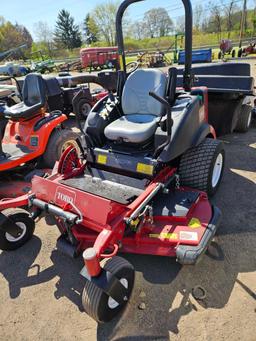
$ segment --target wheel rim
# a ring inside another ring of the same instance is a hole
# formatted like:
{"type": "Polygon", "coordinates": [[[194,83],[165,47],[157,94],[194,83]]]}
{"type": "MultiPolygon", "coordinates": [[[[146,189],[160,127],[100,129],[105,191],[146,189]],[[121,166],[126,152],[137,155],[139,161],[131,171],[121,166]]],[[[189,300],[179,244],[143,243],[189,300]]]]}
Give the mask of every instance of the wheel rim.
{"type": "Polygon", "coordinates": [[[252,117],[252,113],[251,111],[248,117],[247,126],[248,129],[250,126],[252,117]]]}
{"type": "Polygon", "coordinates": [[[84,117],[87,117],[91,110],[91,105],[88,103],[84,103],[81,107],[81,112],[84,117]]]}
{"type": "Polygon", "coordinates": [[[74,146],[72,147],[76,148],[76,150],[79,150],[78,143],[77,145],[76,141],[72,140],[69,140],[65,142],[64,143],[61,150],[61,154],[70,146],[74,146]]]}
{"type": "Polygon", "coordinates": [[[22,229],[22,233],[16,238],[12,236],[8,233],[6,231],[5,236],[7,241],[12,242],[16,242],[22,239],[26,233],[27,228],[25,224],[22,222],[16,222],[15,224],[22,229]]]}
{"type": "MultiPolygon", "coordinates": [[[[119,303],[116,301],[111,297],[109,297],[108,300],[108,306],[110,309],[114,309],[119,306],[119,303]]],[[[125,278],[121,278],[120,281],[121,284],[127,289],[128,289],[128,280],[125,278]]]]}
{"type": "Polygon", "coordinates": [[[215,188],[219,182],[221,175],[223,164],[223,156],[220,152],[217,157],[214,166],[212,176],[212,187],[215,188]]]}

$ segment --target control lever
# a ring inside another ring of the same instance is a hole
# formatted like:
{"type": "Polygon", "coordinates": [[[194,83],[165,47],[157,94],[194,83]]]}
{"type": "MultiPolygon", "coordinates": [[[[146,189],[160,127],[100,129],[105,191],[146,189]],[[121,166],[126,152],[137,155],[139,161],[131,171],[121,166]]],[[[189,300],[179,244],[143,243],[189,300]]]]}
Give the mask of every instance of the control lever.
{"type": "Polygon", "coordinates": [[[154,92],[150,91],[149,94],[152,97],[162,104],[165,108],[167,113],[167,135],[170,136],[171,136],[172,128],[173,124],[172,113],[171,107],[168,101],[164,98],[158,95],[154,92]]]}

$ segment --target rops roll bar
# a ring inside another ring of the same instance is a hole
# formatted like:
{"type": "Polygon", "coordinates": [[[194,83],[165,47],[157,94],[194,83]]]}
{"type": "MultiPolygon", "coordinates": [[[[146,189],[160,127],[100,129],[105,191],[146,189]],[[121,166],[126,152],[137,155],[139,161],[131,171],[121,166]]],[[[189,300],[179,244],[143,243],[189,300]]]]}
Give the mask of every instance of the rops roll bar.
{"type": "MultiPolygon", "coordinates": [[[[184,6],[185,12],[185,65],[183,79],[183,86],[185,90],[190,90],[193,82],[191,71],[192,57],[192,27],[193,19],[192,8],[190,0],[182,0],[184,6]]],[[[122,24],[122,20],[125,10],[132,4],[137,2],[146,1],[144,0],[124,0],[119,7],[118,11],[116,15],[116,30],[118,50],[120,61],[120,67],[122,72],[126,75],[126,65],[125,56],[123,35],[122,24]]]]}

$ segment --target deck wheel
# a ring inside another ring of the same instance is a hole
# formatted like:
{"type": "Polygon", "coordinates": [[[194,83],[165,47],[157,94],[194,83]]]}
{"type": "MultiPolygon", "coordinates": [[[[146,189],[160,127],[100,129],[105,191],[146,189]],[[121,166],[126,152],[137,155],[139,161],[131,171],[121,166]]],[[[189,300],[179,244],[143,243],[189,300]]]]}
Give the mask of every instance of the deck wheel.
{"type": "Polygon", "coordinates": [[[17,249],[24,245],[28,241],[32,238],[34,231],[35,227],[35,223],[28,212],[26,210],[19,208],[13,208],[7,209],[0,212],[12,220],[14,223],[20,227],[22,231],[18,237],[14,237],[7,232],[0,230],[0,249],[8,251],[17,249]]]}
{"type": "Polygon", "coordinates": [[[90,316],[95,320],[99,322],[107,322],[114,318],[120,311],[124,308],[128,301],[132,291],[134,282],[134,269],[132,265],[126,260],[120,257],[116,256],[112,258],[107,260],[106,260],[102,267],[116,277],[125,288],[128,289],[128,294],[126,298],[122,304],[120,304],[111,297],[106,294],[102,289],[97,286],[91,281],[87,280],[83,291],[82,298],[82,303],[86,313],[90,316]]]}

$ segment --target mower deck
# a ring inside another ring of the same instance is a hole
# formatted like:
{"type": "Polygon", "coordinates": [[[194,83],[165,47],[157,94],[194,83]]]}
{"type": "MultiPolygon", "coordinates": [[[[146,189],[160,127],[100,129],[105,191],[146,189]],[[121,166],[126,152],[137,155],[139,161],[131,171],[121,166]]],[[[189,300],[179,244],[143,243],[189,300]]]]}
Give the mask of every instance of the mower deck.
{"type": "Polygon", "coordinates": [[[79,244],[75,244],[76,252],[80,252],[92,246],[101,254],[114,248],[119,239],[123,241],[119,246],[119,251],[133,253],[177,257],[182,264],[194,264],[206,248],[216,231],[220,216],[219,212],[213,209],[205,193],[187,188],[178,188],[174,186],[175,180],[171,181],[166,191],[161,190],[151,199],[151,195],[159,187],[173,178],[175,169],[166,170],[154,181],[148,184],[148,181],[124,176],[97,169],[89,168],[87,170],[75,176],[66,177],[53,175],[49,178],[34,177],[32,181],[32,190],[34,194],[33,205],[57,216],[59,230],[66,230],[62,218],[69,219],[69,214],[82,218],[81,223],[72,224],[72,233],[79,244]],[[149,199],[143,210],[139,208],[148,197],[149,199]],[[134,216],[136,210],[140,210],[140,215],[134,216]],[[147,214],[142,213],[146,208],[147,214]]]}

